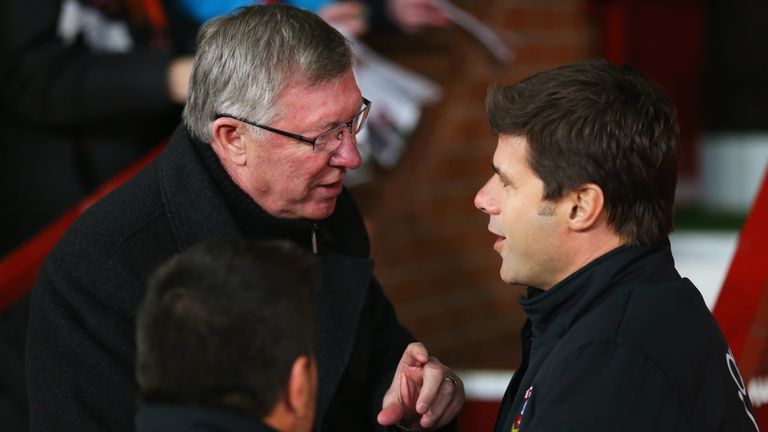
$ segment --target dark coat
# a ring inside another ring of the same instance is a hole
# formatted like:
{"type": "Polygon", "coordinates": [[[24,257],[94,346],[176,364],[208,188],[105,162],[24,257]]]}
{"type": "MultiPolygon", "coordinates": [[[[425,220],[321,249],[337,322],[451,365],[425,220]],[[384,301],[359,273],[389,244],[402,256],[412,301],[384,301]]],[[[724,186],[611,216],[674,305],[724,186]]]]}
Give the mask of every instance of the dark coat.
{"type": "MultiPolygon", "coordinates": [[[[164,260],[179,251],[204,240],[242,236],[242,232],[228,206],[194,150],[187,132],[179,127],[163,155],[127,183],[96,204],[74,224],[47,259],[32,295],[27,353],[27,373],[32,431],[131,431],[135,412],[137,388],[134,379],[134,315],[149,274],[164,260]]],[[[362,219],[346,189],[339,198],[334,215],[319,224],[322,232],[319,257],[323,283],[315,296],[319,377],[317,430],[340,431],[375,430],[375,418],[399,358],[412,337],[398,322],[394,310],[372,273],[373,264],[368,255],[368,239],[362,219]]],[[[253,237],[265,239],[286,238],[308,248],[311,232],[301,235],[285,227],[296,225],[264,214],[260,230],[253,237]]]]}
{"type": "Polygon", "coordinates": [[[136,417],[136,432],[279,432],[255,418],[220,409],[194,406],[162,405],[148,405],[140,408],[136,417]]]}
{"type": "Polygon", "coordinates": [[[750,403],[727,344],[699,292],[689,280],[681,278],[675,269],[668,240],[654,248],[621,247],[594,261],[545,292],[529,288],[529,297],[520,301],[530,319],[523,330],[524,357],[505,394],[495,428],[495,432],[509,432],[518,418],[520,432],[571,431],[756,431],[750,403]]]}

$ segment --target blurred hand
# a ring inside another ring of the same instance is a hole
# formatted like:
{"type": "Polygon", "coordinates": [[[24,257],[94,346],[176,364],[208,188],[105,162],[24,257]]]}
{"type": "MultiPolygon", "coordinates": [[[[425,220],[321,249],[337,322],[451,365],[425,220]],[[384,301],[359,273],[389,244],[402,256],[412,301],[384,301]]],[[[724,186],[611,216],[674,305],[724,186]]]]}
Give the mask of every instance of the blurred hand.
{"type": "Polygon", "coordinates": [[[451,370],[434,357],[428,355],[426,348],[421,343],[411,343],[405,350],[396,370],[392,383],[383,400],[382,409],[376,418],[381,425],[388,426],[397,423],[406,427],[426,429],[439,428],[447,424],[457,415],[465,400],[463,382],[451,370]]]}
{"type": "Polygon", "coordinates": [[[365,6],[361,3],[354,1],[345,1],[332,3],[320,10],[317,14],[330,25],[351,36],[359,36],[365,33],[368,29],[368,22],[366,14],[365,6]]]}
{"type": "Polygon", "coordinates": [[[176,103],[185,104],[188,92],[190,75],[192,70],[193,60],[193,56],[185,56],[174,59],[169,66],[167,74],[170,100],[176,103]]]}
{"type": "Polygon", "coordinates": [[[435,4],[435,0],[386,0],[388,12],[392,20],[405,32],[414,32],[419,30],[424,27],[445,27],[449,25],[450,21],[435,4]]]}

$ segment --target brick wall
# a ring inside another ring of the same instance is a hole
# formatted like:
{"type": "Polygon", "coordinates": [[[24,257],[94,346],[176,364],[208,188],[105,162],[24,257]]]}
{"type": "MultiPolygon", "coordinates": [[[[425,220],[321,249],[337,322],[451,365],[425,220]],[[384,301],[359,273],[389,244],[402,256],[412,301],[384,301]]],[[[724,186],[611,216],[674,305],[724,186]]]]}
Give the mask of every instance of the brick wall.
{"type": "Polygon", "coordinates": [[[491,175],[490,167],[496,139],[488,128],[483,104],[487,87],[491,84],[511,84],[532,73],[563,63],[596,55],[595,37],[586,2],[576,0],[511,0],[453,1],[499,32],[513,48],[516,58],[510,65],[499,65],[475,40],[459,29],[435,30],[416,35],[372,37],[369,42],[389,58],[440,83],[445,91],[443,100],[427,109],[417,131],[410,137],[408,150],[397,168],[388,172],[379,172],[375,181],[354,189],[369,225],[377,276],[395,305],[401,319],[430,350],[445,362],[456,368],[514,368],[520,358],[518,332],[524,320],[516,299],[522,292],[521,288],[504,285],[498,274],[500,259],[492,249],[493,237],[486,231],[488,218],[473,207],[473,195],[491,175]]]}

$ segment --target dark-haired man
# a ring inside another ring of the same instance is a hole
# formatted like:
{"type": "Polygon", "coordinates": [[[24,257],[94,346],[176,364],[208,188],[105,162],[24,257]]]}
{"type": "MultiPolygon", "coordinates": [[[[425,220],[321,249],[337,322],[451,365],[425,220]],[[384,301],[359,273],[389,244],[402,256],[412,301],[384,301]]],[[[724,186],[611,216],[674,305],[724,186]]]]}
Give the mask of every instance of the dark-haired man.
{"type": "Polygon", "coordinates": [[[343,181],[347,171],[361,166],[355,135],[363,128],[371,104],[359,91],[352,69],[352,51],[343,36],[312,13],[281,4],[246,7],[207,22],[200,30],[183,123],[177,130],[162,155],[130,181],[93,206],[72,226],[46,261],[32,294],[27,350],[27,375],[32,431],[132,431],[137,387],[132,379],[135,356],[133,336],[134,313],[149,275],[166,258],[199,242],[217,238],[285,239],[317,255],[321,278],[315,301],[319,385],[315,427],[319,431],[356,431],[387,430],[396,425],[429,429],[455,428],[454,420],[465,399],[461,380],[414,339],[399,322],[393,308],[373,274],[367,233],[361,216],[343,181]]]}
{"type": "Polygon", "coordinates": [[[313,268],[310,254],[287,242],[259,242],[243,240],[217,240],[197,245],[172,258],[154,273],[137,315],[137,376],[143,403],[136,417],[137,432],[187,432],[192,431],[247,432],[308,432],[312,429],[317,389],[317,370],[313,352],[314,330],[312,303],[313,268]]]}
{"type": "Polygon", "coordinates": [[[677,126],[672,102],[632,67],[615,67],[602,60],[587,60],[539,73],[512,86],[491,89],[486,100],[491,127],[500,136],[493,159],[494,174],[476,195],[475,206],[490,216],[489,231],[497,236],[494,247],[502,259],[500,274],[504,282],[527,286],[527,297],[519,300],[529,318],[522,331],[523,357],[503,399],[495,431],[753,431],[757,429],[745,388],[726,342],[695,286],[676,272],[667,236],[671,230],[677,171],[677,126]]]}

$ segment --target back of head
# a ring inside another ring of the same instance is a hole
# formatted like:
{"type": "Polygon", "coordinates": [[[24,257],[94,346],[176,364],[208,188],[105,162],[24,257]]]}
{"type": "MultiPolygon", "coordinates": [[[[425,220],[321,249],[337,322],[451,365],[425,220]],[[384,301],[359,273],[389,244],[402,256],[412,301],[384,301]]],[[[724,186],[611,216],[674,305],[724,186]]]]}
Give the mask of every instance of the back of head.
{"type": "Polygon", "coordinates": [[[211,142],[210,124],[215,120],[215,114],[224,112],[266,124],[280,112],[277,103],[282,90],[288,85],[303,82],[310,85],[338,78],[350,69],[352,62],[352,52],[345,38],[338,32],[313,13],[287,5],[269,4],[242,8],[230,15],[219,17],[206,22],[198,33],[196,56],[190,81],[188,97],[183,116],[188,129],[197,138],[205,142],[211,142]]]}
{"type": "Polygon", "coordinates": [[[313,277],[311,256],[287,243],[256,243],[244,240],[232,241],[214,241],[195,246],[174,257],[154,273],[137,316],[137,377],[145,403],[210,406],[238,411],[261,419],[270,411],[285,388],[294,360],[300,356],[312,357],[313,343],[313,318],[311,302],[311,289],[313,277]]]}
{"type": "Polygon", "coordinates": [[[544,199],[555,200],[584,184],[595,183],[604,191],[608,223],[629,245],[653,245],[672,231],[674,194],[677,180],[677,143],[678,129],[673,106],[669,98],[648,81],[640,72],[628,66],[615,67],[604,60],[586,60],[536,74],[513,86],[490,89],[486,103],[491,126],[496,133],[526,137],[529,147],[529,165],[544,183],[545,193],[544,199]]]}

